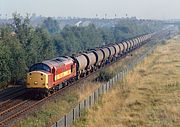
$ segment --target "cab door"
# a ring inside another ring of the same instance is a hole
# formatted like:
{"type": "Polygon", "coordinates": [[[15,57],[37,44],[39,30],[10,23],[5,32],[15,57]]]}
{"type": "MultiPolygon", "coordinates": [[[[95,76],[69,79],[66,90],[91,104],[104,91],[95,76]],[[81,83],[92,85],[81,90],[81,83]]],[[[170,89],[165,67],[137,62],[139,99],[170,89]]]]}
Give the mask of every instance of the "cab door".
{"type": "Polygon", "coordinates": [[[57,81],[56,80],[56,70],[53,66],[52,70],[53,78],[53,82],[57,81]]]}

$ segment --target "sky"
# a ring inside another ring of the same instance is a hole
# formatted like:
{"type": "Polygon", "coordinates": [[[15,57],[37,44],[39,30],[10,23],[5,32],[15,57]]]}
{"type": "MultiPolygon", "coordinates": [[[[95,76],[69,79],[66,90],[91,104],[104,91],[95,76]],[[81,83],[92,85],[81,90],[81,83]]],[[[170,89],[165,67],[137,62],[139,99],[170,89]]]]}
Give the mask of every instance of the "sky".
{"type": "Polygon", "coordinates": [[[0,18],[2,18],[11,17],[13,12],[17,12],[21,14],[21,15],[25,15],[26,13],[33,14],[31,13],[36,13],[36,15],[40,15],[48,17],[48,16],[53,17],[69,17],[67,16],[75,17],[79,17],[94,18],[92,17],[104,18],[106,13],[107,14],[106,18],[115,18],[115,13],[118,18],[122,17],[126,17],[126,13],[128,17],[132,17],[136,16],[137,18],[144,19],[180,19],[180,0],[0,0],[0,18]]]}

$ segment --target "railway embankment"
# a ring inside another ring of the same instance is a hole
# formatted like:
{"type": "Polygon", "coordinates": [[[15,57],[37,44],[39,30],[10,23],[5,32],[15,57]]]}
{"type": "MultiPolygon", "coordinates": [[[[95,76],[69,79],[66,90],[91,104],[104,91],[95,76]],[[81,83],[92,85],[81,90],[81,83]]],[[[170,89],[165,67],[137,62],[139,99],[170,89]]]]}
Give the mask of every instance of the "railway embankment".
{"type": "Polygon", "coordinates": [[[74,127],[116,127],[114,126],[123,127],[137,127],[142,126],[157,127],[161,126],[168,127],[176,127],[180,126],[180,63],[180,36],[177,36],[167,41],[157,47],[155,51],[140,64],[130,73],[128,74],[123,82],[118,82],[116,86],[110,90],[107,94],[104,94],[100,100],[81,117],[80,120],[75,123],[74,127]]]}

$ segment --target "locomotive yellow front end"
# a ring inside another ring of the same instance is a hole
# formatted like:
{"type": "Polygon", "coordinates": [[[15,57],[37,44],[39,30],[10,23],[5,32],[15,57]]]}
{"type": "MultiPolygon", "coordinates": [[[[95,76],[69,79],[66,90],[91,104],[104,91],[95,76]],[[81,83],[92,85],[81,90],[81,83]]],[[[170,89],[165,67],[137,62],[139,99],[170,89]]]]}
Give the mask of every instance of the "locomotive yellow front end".
{"type": "Polygon", "coordinates": [[[31,88],[34,89],[32,88],[36,89],[34,88],[39,89],[37,88],[44,89],[48,89],[48,75],[45,73],[41,71],[31,71],[33,72],[29,72],[27,75],[27,88],[31,88]]]}

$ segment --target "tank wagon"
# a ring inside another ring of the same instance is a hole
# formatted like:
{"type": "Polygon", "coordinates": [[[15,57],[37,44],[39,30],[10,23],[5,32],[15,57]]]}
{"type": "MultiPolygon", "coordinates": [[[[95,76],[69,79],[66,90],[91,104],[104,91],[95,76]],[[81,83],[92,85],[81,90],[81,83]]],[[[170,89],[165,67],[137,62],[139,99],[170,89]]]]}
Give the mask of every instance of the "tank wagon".
{"type": "Polygon", "coordinates": [[[41,63],[37,63],[31,66],[27,75],[27,85],[28,90],[32,92],[36,92],[40,95],[47,96],[48,94],[60,89],[66,86],[72,82],[86,76],[90,73],[99,69],[112,62],[114,62],[119,59],[125,54],[135,49],[149,40],[152,36],[152,34],[147,34],[149,35],[145,35],[134,38],[129,40],[107,45],[103,47],[92,49],[86,52],[80,53],[76,55],[72,56],[64,56],[55,58],[50,60],[42,61],[41,63]]]}
{"type": "Polygon", "coordinates": [[[100,49],[103,53],[104,57],[102,66],[103,64],[103,67],[106,63],[107,64],[110,56],[110,52],[107,47],[102,47],[104,48],[100,48],[100,49]]]}
{"type": "Polygon", "coordinates": [[[86,69],[87,73],[89,72],[93,72],[93,71],[95,68],[96,59],[96,55],[91,51],[89,52],[83,53],[83,54],[86,58],[88,62],[88,63],[85,69],[86,69]]]}
{"type": "Polygon", "coordinates": [[[120,43],[118,43],[119,48],[120,46],[120,56],[124,55],[122,54],[125,53],[125,47],[123,43],[121,41],[120,43]]]}
{"type": "Polygon", "coordinates": [[[96,69],[101,67],[102,64],[105,56],[104,55],[103,51],[99,49],[92,49],[91,51],[95,54],[96,58],[96,62],[95,65],[96,69]]]}
{"type": "Polygon", "coordinates": [[[115,57],[118,58],[120,52],[120,48],[118,44],[113,44],[112,46],[114,47],[115,51],[115,57]]]}
{"type": "Polygon", "coordinates": [[[88,64],[88,61],[86,57],[82,54],[79,54],[76,56],[71,57],[73,58],[76,64],[76,76],[79,80],[79,78],[84,76],[86,72],[86,68],[88,64]]]}
{"type": "Polygon", "coordinates": [[[106,48],[108,48],[110,56],[109,57],[109,62],[110,62],[114,61],[116,53],[116,51],[114,47],[110,45],[106,48]]]}

